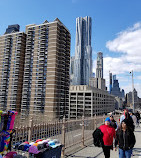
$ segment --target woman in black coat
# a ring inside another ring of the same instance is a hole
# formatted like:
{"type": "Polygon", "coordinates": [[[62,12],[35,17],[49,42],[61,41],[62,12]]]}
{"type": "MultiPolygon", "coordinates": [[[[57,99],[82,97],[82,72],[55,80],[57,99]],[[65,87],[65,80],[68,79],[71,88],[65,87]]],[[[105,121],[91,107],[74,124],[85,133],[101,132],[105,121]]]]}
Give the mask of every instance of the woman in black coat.
{"type": "Polygon", "coordinates": [[[121,124],[120,128],[117,130],[116,135],[115,143],[115,147],[116,147],[118,143],[119,147],[119,158],[131,158],[132,152],[132,150],[135,144],[136,140],[135,141],[135,136],[132,129],[128,126],[128,120],[126,119],[124,119],[121,124]]]}

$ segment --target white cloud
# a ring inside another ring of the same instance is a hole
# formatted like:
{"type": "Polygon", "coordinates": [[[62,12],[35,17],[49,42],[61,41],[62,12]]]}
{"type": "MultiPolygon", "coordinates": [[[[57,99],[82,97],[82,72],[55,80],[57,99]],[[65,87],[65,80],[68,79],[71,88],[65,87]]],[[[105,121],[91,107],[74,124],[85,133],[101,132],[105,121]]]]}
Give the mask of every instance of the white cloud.
{"type": "Polygon", "coordinates": [[[132,85],[130,84],[126,84],[128,85],[123,85],[122,87],[125,91],[127,93],[132,91],[132,85]]]}
{"type": "MultiPolygon", "coordinates": [[[[135,86],[134,87],[137,91],[139,97],[141,97],[141,84],[137,83],[133,85],[135,86]]],[[[128,84],[124,86],[123,85],[123,89],[124,89],[126,93],[132,91],[132,84],[128,84]]]]}
{"type": "Polygon", "coordinates": [[[110,41],[109,40],[106,44],[106,47],[111,51],[121,53],[123,53],[123,57],[125,57],[127,61],[127,62],[140,63],[141,59],[141,54],[140,56],[141,52],[141,21],[140,23],[136,23],[132,28],[128,28],[127,30],[120,32],[114,40],[110,41]]]}
{"type": "Polygon", "coordinates": [[[141,27],[141,23],[139,22],[135,24],[134,25],[133,29],[137,29],[141,27]]]}
{"type": "Polygon", "coordinates": [[[136,78],[141,80],[141,76],[136,76],[138,77],[136,78]]]}
{"type": "Polygon", "coordinates": [[[92,70],[95,74],[96,72],[96,60],[93,60],[93,65],[92,70]]]}
{"type": "Polygon", "coordinates": [[[137,83],[135,84],[134,85],[134,86],[138,93],[138,95],[141,99],[141,84],[137,83]]]}
{"type": "Polygon", "coordinates": [[[106,74],[108,70],[109,71],[116,73],[114,74],[121,74],[131,72],[129,71],[133,70],[137,72],[141,72],[141,60],[140,63],[136,64],[131,62],[130,63],[126,61],[126,59],[122,57],[115,58],[109,57],[105,57],[104,60],[104,69],[106,70],[106,74]]]}
{"type": "MultiPolygon", "coordinates": [[[[132,90],[132,88],[131,84],[128,85],[127,77],[126,74],[132,70],[135,72],[140,72],[141,74],[141,22],[139,22],[135,24],[134,23],[133,27],[128,28],[125,30],[119,33],[118,33],[116,38],[106,43],[106,47],[110,50],[109,51],[118,53],[121,55],[118,57],[105,57],[104,60],[104,78],[105,76],[106,80],[109,80],[109,71],[110,71],[115,74],[120,75],[122,75],[122,78],[119,78],[119,84],[120,82],[122,86],[121,88],[124,88],[126,92],[128,92],[132,90]],[[124,84],[121,83],[123,83],[124,81],[124,84]]],[[[136,83],[135,85],[137,89],[139,95],[141,98],[141,83],[136,83]]],[[[135,76],[135,79],[141,79],[141,76],[135,76]]]]}

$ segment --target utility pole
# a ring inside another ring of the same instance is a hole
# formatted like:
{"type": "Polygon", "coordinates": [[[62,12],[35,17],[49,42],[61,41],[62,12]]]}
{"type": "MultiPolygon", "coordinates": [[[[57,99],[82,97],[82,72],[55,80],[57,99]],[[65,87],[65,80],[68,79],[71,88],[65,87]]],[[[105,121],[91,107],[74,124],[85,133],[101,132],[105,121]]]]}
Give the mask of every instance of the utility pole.
{"type": "Polygon", "coordinates": [[[131,73],[132,75],[132,99],[133,109],[133,113],[135,113],[135,109],[134,100],[134,84],[133,73],[133,69],[131,73]]]}

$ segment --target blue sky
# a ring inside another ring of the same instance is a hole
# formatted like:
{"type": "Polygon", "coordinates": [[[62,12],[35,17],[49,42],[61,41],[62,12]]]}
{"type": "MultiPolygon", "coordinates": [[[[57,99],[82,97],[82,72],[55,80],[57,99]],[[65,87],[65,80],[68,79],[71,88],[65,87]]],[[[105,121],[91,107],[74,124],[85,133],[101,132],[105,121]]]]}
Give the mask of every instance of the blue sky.
{"type": "MultiPolygon", "coordinates": [[[[77,17],[83,17],[88,16],[92,17],[92,37],[93,59],[95,63],[96,57],[96,53],[101,50],[104,54],[104,76],[107,81],[107,87],[108,85],[108,72],[110,71],[117,75],[117,77],[119,80],[120,87],[125,89],[127,93],[132,89],[131,82],[131,77],[127,75],[129,71],[134,70],[134,76],[135,87],[138,91],[140,98],[141,96],[141,45],[141,0],[39,0],[0,0],[0,36],[4,33],[8,25],[13,24],[19,24],[21,27],[21,31],[25,31],[25,26],[32,23],[38,24],[43,23],[46,19],[49,21],[53,21],[57,17],[63,22],[70,31],[71,35],[71,55],[74,55],[75,49],[75,29],[76,25],[75,22],[77,17]]],[[[94,65],[93,69],[95,72],[95,64],[94,65]]]]}

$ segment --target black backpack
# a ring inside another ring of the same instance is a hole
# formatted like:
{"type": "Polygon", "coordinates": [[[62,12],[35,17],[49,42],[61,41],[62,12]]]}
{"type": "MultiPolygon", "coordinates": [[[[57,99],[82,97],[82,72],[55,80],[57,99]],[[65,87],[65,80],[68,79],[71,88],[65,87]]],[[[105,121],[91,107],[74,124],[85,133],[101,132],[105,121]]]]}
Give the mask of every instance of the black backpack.
{"type": "Polygon", "coordinates": [[[111,121],[110,125],[116,129],[117,127],[116,121],[114,120],[112,121],[111,121]]]}
{"type": "Polygon", "coordinates": [[[93,134],[93,142],[95,146],[99,147],[103,147],[104,143],[103,142],[103,134],[99,128],[95,128],[97,129],[93,132],[92,136],[93,134]]]}

